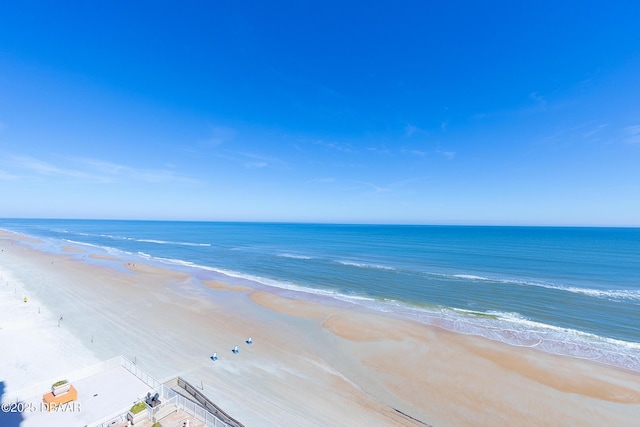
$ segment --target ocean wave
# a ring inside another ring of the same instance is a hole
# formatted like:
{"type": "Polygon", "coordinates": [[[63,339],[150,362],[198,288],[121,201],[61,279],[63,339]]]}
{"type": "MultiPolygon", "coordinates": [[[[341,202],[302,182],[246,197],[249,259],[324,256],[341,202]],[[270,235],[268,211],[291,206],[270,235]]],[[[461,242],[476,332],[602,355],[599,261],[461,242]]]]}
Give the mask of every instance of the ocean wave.
{"type": "Polygon", "coordinates": [[[463,334],[475,335],[502,342],[510,345],[535,348],[550,353],[586,359],[640,372],[640,343],[624,341],[534,321],[517,312],[485,311],[476,311],[442,306],[420,307],[392,299],[378,298],[360,294],[347,294],[331,289],[310,288],[296,283],[262,277],[226,269],[196,264],[182,260],[164,259],[164,262],[183,265],[192,268],[197,268],[279,289],[322,298],[350,304],[435,326],[463,334]]]}
{"type": "Polygon", "coordinates": [[[203,267],[205,266],[200,266],[192,262],[179,259],[168,258],[158,257],[154,257],[153,256],[154,260],[168,264],[179,265],[190,267],[204,268],[203,267]]]}
{"type": "Polygon", "coordinates": [[[364,263],[351,261],[337,260],[336,262],[343,265],[356,267],[361,268],[373,269],[388,270],[396,270],[396,268],[388,266],[377,264],[364,263]]]}
{"type": "Polygon", "coordinates": [[[491,279],[485,277],[473,275],[465,274],[456,274],[450,276],[453,277],[463,279],[473,280],[486,281],[490,281],[491,279]]]}
{"type": "Polygon", "coordinates": [[[640,290],[601,290],[584,288],[560,286],[554,286],[556,287],[548,286],[551,288],[560,289],[569,292],[582,294],[599,298],[603,298],[615,300],[625,299],[628,300],[635,300],[640,301],[640,290]]]}
{"type": "Polygon", "coordinates": [[[201,243],[183,242],[167,241],[151,239],[131,239],[140,242],[152,243],[161,244],[166,244],[186,246],[204,247],[208,247],[212,245],[208,243],[201,243]]]}
{"type": "Polygon", "coordinates": [[[469,274],[457,274],[429,273],[429,275],[450,278],[475,281],[485,281],[503,284],[510,284],[522,286],[530,286],[581,294],[593,297],[614,300],[633,300],[640,301],[640,290],[608,289],[603,289],[585,288],[542,282],[531,281],[519,279],[514,279],[491,277],[487,277],[469,274]]]}
{"type": "Polygon", "coordinates": [[[281,253],[276,255],[276,256],[280,257],[296,259],[307,260],[312,259],[312,257],[303,255],[299,255],[287,253],[281,253]]]}
{"type": "Polygon", "coordinates": [[[531,320],[515,312],[486,311],[482,312],[446,307],[427,309],[413,307],[402,303],[396,303],[396,313],[419,322],[436,326],[459,333],[481,336],[493,340],[516,346],[535,348],[544,352],[590,360],[635,371],[640,373],[640,343],[605,337],[573,329],[560,327],[531,320]]]}
{"type": "MultiPolygon", "coordinates": [[[[177,265],[209,271],[229,277],[241,279],[269,287],[297,293],[303,300],[305,295],[312,299],[319,298],[339,304],[350,304],[393,316],[443,328],[458,333],[480,336],[511,345],[535,348],[545,352],[590,360],[640,372],[640,343],[604,337],[581,331],[538,322],[528,318],[517,312],[487,311],[479,311],[441,306],[418,306],[392,299],[377,298],[361,294],[347,294],[334,289],[323,289],[307,287],[296,283],[257,276],[222,268],[203,265],[179,259],[155,257],[143,252],[137,252],[137,256],[163,264],[177,265]]],[[[470,280],[469,275],[458,275],[460,279],[470,280]]],[[[84,244],[80,242],[68,241],[72,243],[84,244]]],[[[97,245],[85,244],[92,247],[97,245]]]]}
{"type": "Polygon", "coordinates": [[[107,247],[95,244],[84,242],[76,241],[68,239],[63,239],[63,241],[73,244],[78,245],[96,248],[104,250],[108,249],[107,248],[107,247]]]}
{"type": "Polygon", "coordinates": [[[117,236],[109,234],[105,234],[93,235],[84,233],[80,233],[81,235],[90,236],[96,236],[110,239],[115,240],[123,240],[139,242],[146,243],[165,244],[172,245],[189,246],[198,247],[208,247],[212,245],[209,243],[184,242],[180,241],[170,241],[155,239],[141,239],[132,237],[124,236],[117,236]]]}

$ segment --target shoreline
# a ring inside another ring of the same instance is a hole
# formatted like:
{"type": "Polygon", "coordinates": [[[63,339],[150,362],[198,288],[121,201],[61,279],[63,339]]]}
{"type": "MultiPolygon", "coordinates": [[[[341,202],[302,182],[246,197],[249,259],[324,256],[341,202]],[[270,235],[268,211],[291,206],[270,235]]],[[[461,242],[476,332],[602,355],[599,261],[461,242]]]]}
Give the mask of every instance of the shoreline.
{"type": "Polygon", "coordinates": [[[128,265],[117,267],[132,270],[136,263],[147,268],[170,272],[177,275],[192,275],[209,287],[246,292],[253,289],[299,300],[317,302],[322,304],[346,309],[371,310],[379,314],[438,327],[460,334],[478,336],[517,347],[535,348],[546,353],[586,360],[640,373],[640,343],[596,334],[576,329],[537,322],[509,312],[477,312],[472,310],[440,306],[421,306],[408,302],[337,293],[330,290],[302,286],[275,279],[266,279],[256,276],[198,264],[185,260],[157,257],[141,252],[133,253],[106,247],[64,239],[60,240],[43,241],[35,236],[17,234],[10,230],[0,229],[0,237],[4,232],[11,236],[18,236],[18,240],[36,245],[46,243],[50,252],[99,261],[117,261],[122,258],[130,259],[128,265]]]}
{"type": "Polygon", "coordinates": [[[249,425],[299,424],[306,419],[310,425],[350,423],[364,425],[419,425],[400,412],[430,425],[524,425],[553,425],[550,418],[573,420],[576,425],[597,425],[602,424],[631,425],[640,415],[640,376],[636,373],[585,360],[550,354],[534,349],[513,346],[472,335],[461,334],[355,307],[351,310],[296,299],[232,283],[208,283],[180,272],[144,267],[136,260],[137,269],[127,269],[128,260],[90,258],[105,263],[97,265],[72,256],[77,253],[49,254],[39,251],[1,235],[2,265],[29,266],[30,271],[19,273],[32,280],[24,285],[55,310],[65,310],[65,325],[101,358],[119,354],[137,358],[144,369],[161,379],[177,374],[204,385],[207,394],[233,416],[249,425]],[[56,286],[62,296],[44,298],[46,288],[56,286]],[[208,357],[216,348],[221,359],[214,367],[208,357]],[[136,341],[141,330],[150,335],[141,342],[136,341]],[[234,344],[240,346],[239,356],[229,353],[234,344]],[[242,342],[251,335],[255,343],[249,347],[242,342]],[[97,339],[91,344],[87,338],[92,330],[97,339]],[[154,355],[144,350],[152,346],[154,355]]]}

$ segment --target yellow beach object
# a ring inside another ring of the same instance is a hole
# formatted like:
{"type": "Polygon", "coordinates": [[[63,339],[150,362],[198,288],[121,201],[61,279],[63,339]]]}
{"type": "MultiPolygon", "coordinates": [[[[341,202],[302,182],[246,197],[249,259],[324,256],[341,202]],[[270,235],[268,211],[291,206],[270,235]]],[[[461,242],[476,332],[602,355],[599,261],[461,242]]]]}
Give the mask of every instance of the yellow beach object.
{"type": "Polygon", "coordinates": [[[27,297],[24,297],[23,300],[25,303],[29,300],[28,299],[27,297]]]}

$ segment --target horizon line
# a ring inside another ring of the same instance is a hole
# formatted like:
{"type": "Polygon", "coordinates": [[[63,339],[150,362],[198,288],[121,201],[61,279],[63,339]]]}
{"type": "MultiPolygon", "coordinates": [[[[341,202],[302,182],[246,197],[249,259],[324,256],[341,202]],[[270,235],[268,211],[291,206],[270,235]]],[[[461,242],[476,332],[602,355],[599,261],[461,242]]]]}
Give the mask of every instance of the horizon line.
{"type": "Polygon", "coordinates": [[[620,228],[633,229],[640,228],[640,225],[580,224],[547,224],[525,223],[520,224],[469,222],[454,223],[440,222],[362,222],[340,221],[303,221],[281,220],[240,220],[218,219],[163,219],[157,218],[153,219],[129,218],[84,218],[62,217],[2,217],[0,220],[36,220],[81,221],[94,221],[153,222],[215,223],[256,224],[284,224],[317,225],[372,226],[422,226],[427,227],[431,226],[435,227],[439,226],[444,227],[501,227],[570,228],[620,228]]]}

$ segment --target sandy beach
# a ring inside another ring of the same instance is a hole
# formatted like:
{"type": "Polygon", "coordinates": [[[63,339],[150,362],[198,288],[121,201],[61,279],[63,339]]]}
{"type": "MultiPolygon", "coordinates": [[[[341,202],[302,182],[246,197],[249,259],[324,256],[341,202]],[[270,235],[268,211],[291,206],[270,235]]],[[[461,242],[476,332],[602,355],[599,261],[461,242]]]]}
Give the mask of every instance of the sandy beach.
{"type": "Polygon", "coordinates": [[[202,281],[188,274],[130,260],[104,256],[68,246],[58,256],[34,250],[23,237],[3,232],[0,236],[1,293],[0,340],[6,350],[0,357],[0,379],[10,391],[65,372],[82,363],[88,364],[122,354],[162,381],[178,374],[194,384],[201,384],[210,398],[246,426],[320,425],[405,426],[636,426],[640,415],[640,374],[569,357],[562,357],[386,316],[359,308],[333,307],[219,281],[202,281]],[[208,357],[215,351],[220,359],[214,363],[208,357]],[[230,352],[238,344],[239,354],[230,352]],[[58,315],[65,318],[58,327],[58,315]],[[251,335],[253,345],[244,342],[251,335]]]}

